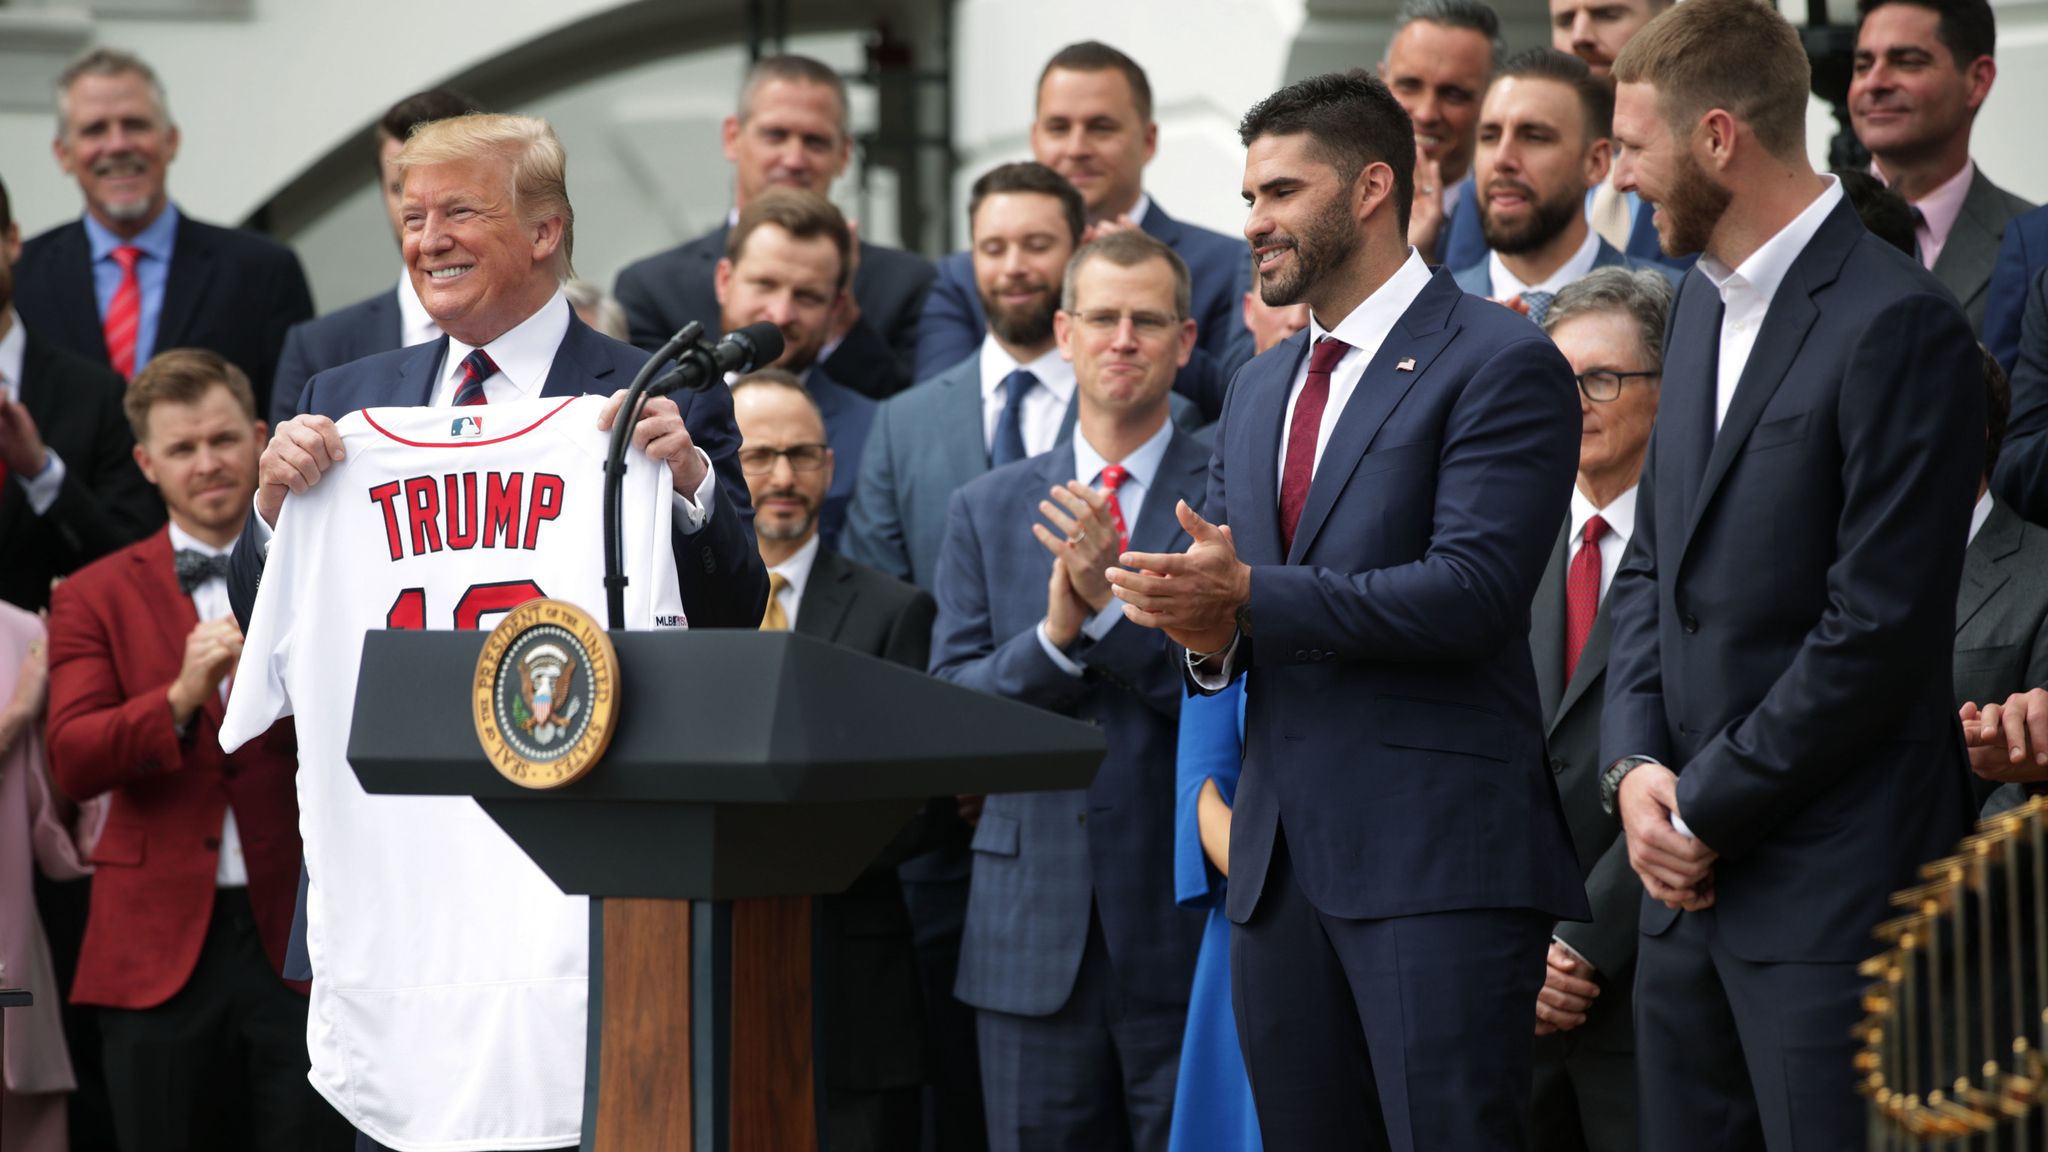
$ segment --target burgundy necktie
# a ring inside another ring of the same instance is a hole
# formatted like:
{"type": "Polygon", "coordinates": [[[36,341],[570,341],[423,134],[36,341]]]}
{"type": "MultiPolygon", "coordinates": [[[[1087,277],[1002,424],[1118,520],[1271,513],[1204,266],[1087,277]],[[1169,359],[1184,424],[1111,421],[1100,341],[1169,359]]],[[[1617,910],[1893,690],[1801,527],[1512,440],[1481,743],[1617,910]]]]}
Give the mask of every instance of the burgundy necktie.
{"type": "Polygon", "coordinates": [[[1566,646],[1565,663],[1566,683],[1570,682],[1591,632],[1599,604],[1601,561],[1599,542],[1609,529],[1602,517],[1594,514],[1583,527],[1583,543],[1569,565],[1566,582],[1566,646]]]}
{"type": "Polygon", "coordinates": [[[463,376],[454,399],[454,406],[482,405],[488,403],[482,385],[483,381],[498,372],[496,365],[482,348],[476,348],[461,363],[463,376]]]}
{"type": "Polygon", "coordinates": [[[1100,487],[1105,496],[1105,502],[1118,535],[1120,552],[1128,549],[1128,530],[1117,492],[1122,483],[1128,478],[1129,473],[1123,466],[1111,464],[1104,467],[1100,475],[1100,487]]]}
{"type": "Polygon", "coordinates": [[[1350,346],[1332,336],[1325,336],[1313,347],[1305,383],[1297,401],[1290,425],[1285,451],[1280,497],[1280,524],[1284,551],[1290,551],[1314,473],[1316,447],[1323,415],[1329,398],[1331,372],[1350,346]]]}
{"type": "Polygon", "coordinates": [[[137,264],[142,252],[135,246],[122,246],[113,250],[112,257],[122,268],[123,276],[109,304],[103,323],[103,334],[111,366],[126,379],[132,379],[135,373],[135,359],[141,303],[137,264]]]}

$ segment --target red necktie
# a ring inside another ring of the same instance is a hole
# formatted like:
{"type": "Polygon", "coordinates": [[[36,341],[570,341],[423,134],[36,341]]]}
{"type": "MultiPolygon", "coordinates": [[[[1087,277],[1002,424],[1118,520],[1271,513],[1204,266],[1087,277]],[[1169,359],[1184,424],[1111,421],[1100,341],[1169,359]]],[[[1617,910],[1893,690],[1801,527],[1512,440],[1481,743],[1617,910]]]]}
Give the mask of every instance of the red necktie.
{"type": "Polygon", "coordinates": [[[1320,427],[1329,396],[1331,371],[1351,346],[1331,336],[1326,336],[1317,342],[1312,351],[1305,384],[1296,402],[1286,444],[1280,496],[1280,524],[1284,550],[1290,551],[1313,476],[1320,427]]]}
{"type": "Polygon", "coordinates": [[[497,366],[483,349],[477,347],[460,363],[463,375],[453,402],[455,406],[483,405],[488,402],[482,387],[482,382],[498,372],[497,366]]]}
{"type": "Polygon", "coordinates": [[[1566,644],[1565,667],[1567,684],[1572,678],[1593,626],[1599,603],[1601,562],[1599,542],[1609,529],[1603,518],[1596,514],[1584,525],[1582,545],[1568,567],[1566,583],[1566,644]]]}
{"type": "Polygon", "coordinates": [[[1105,495],[1106,505],[1119,538],[1120,551],[1128,549],[1128,530],[1117,492],[1122,483],[1128,478],[1129,473],[1123,466],[1114,464],[1105,466],[1100,475],[1100,486],[1105,495]]]}
{"type": "Polygon", "coordinates": [[[113,250],[112,257],[122,268],[123,276],[111,301],[103,321],[103,333],[111,366],[126,379],[132,379],[135,373],[135,358],[141,303],[141,292],[136,268],[142,250],[133,246],[122,246],[113,250]]]}

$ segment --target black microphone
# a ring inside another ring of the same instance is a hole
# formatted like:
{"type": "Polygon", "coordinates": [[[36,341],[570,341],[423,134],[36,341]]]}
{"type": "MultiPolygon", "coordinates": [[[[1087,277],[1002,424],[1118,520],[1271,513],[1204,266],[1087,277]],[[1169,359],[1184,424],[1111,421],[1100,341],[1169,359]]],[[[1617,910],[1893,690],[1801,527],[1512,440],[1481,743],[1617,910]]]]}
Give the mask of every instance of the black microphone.
{"type": "Polygon", "coordinates": [[[785,340],[778,326],[766,321],[749,325],[728,334],[714,345],[701,340],[683,353],[675,369],[654,382],[648,389],[648,395],[664,395],[680,388],[700,391],[722,382],[727,374],[748,372],[773,363],[784,353],[785,340]]]}

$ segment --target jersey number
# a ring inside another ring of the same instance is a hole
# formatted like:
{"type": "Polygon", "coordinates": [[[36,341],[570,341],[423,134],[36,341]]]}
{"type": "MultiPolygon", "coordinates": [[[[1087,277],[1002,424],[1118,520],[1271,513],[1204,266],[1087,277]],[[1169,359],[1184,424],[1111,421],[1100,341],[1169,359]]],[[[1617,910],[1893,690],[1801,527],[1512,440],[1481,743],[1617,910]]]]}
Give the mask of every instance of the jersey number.
{"type": "MultiPolygon", "coordinates": [[[[477,630],[482,615],[509,611],[531,600],[543,598],[545,594],[537,584],[529,580],[474,584],[466,589],[456,604],[454,612],[454,627],[459,630],[477,630]]],[[[387,614],[387,629],[422,630],[426,628],[426,592],[424,588],[410,588],[400,592],[387,614]]]]}

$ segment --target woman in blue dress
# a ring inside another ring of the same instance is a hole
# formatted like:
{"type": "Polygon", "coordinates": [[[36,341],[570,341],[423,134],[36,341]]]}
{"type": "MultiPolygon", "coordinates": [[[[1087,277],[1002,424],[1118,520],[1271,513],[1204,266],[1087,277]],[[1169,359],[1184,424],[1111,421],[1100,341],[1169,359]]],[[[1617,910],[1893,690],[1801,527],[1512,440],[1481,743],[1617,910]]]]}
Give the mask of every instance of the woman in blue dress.
{"type": "Polygon", "coordinates": [[[1229,964],[1230,925],[1224,912],[1230,810],[1241,768],[1244,682],[1241,677],[1220,695],[1192,697],[1183,702],[1178,738],[1175,873],[1176,900],[1184,907],[1207,909],[1208,916],[1193,978],[1170,1132],[1169,1152],[1260,1152],[1262,1145],[1232,1012],[1229,964]]]}

